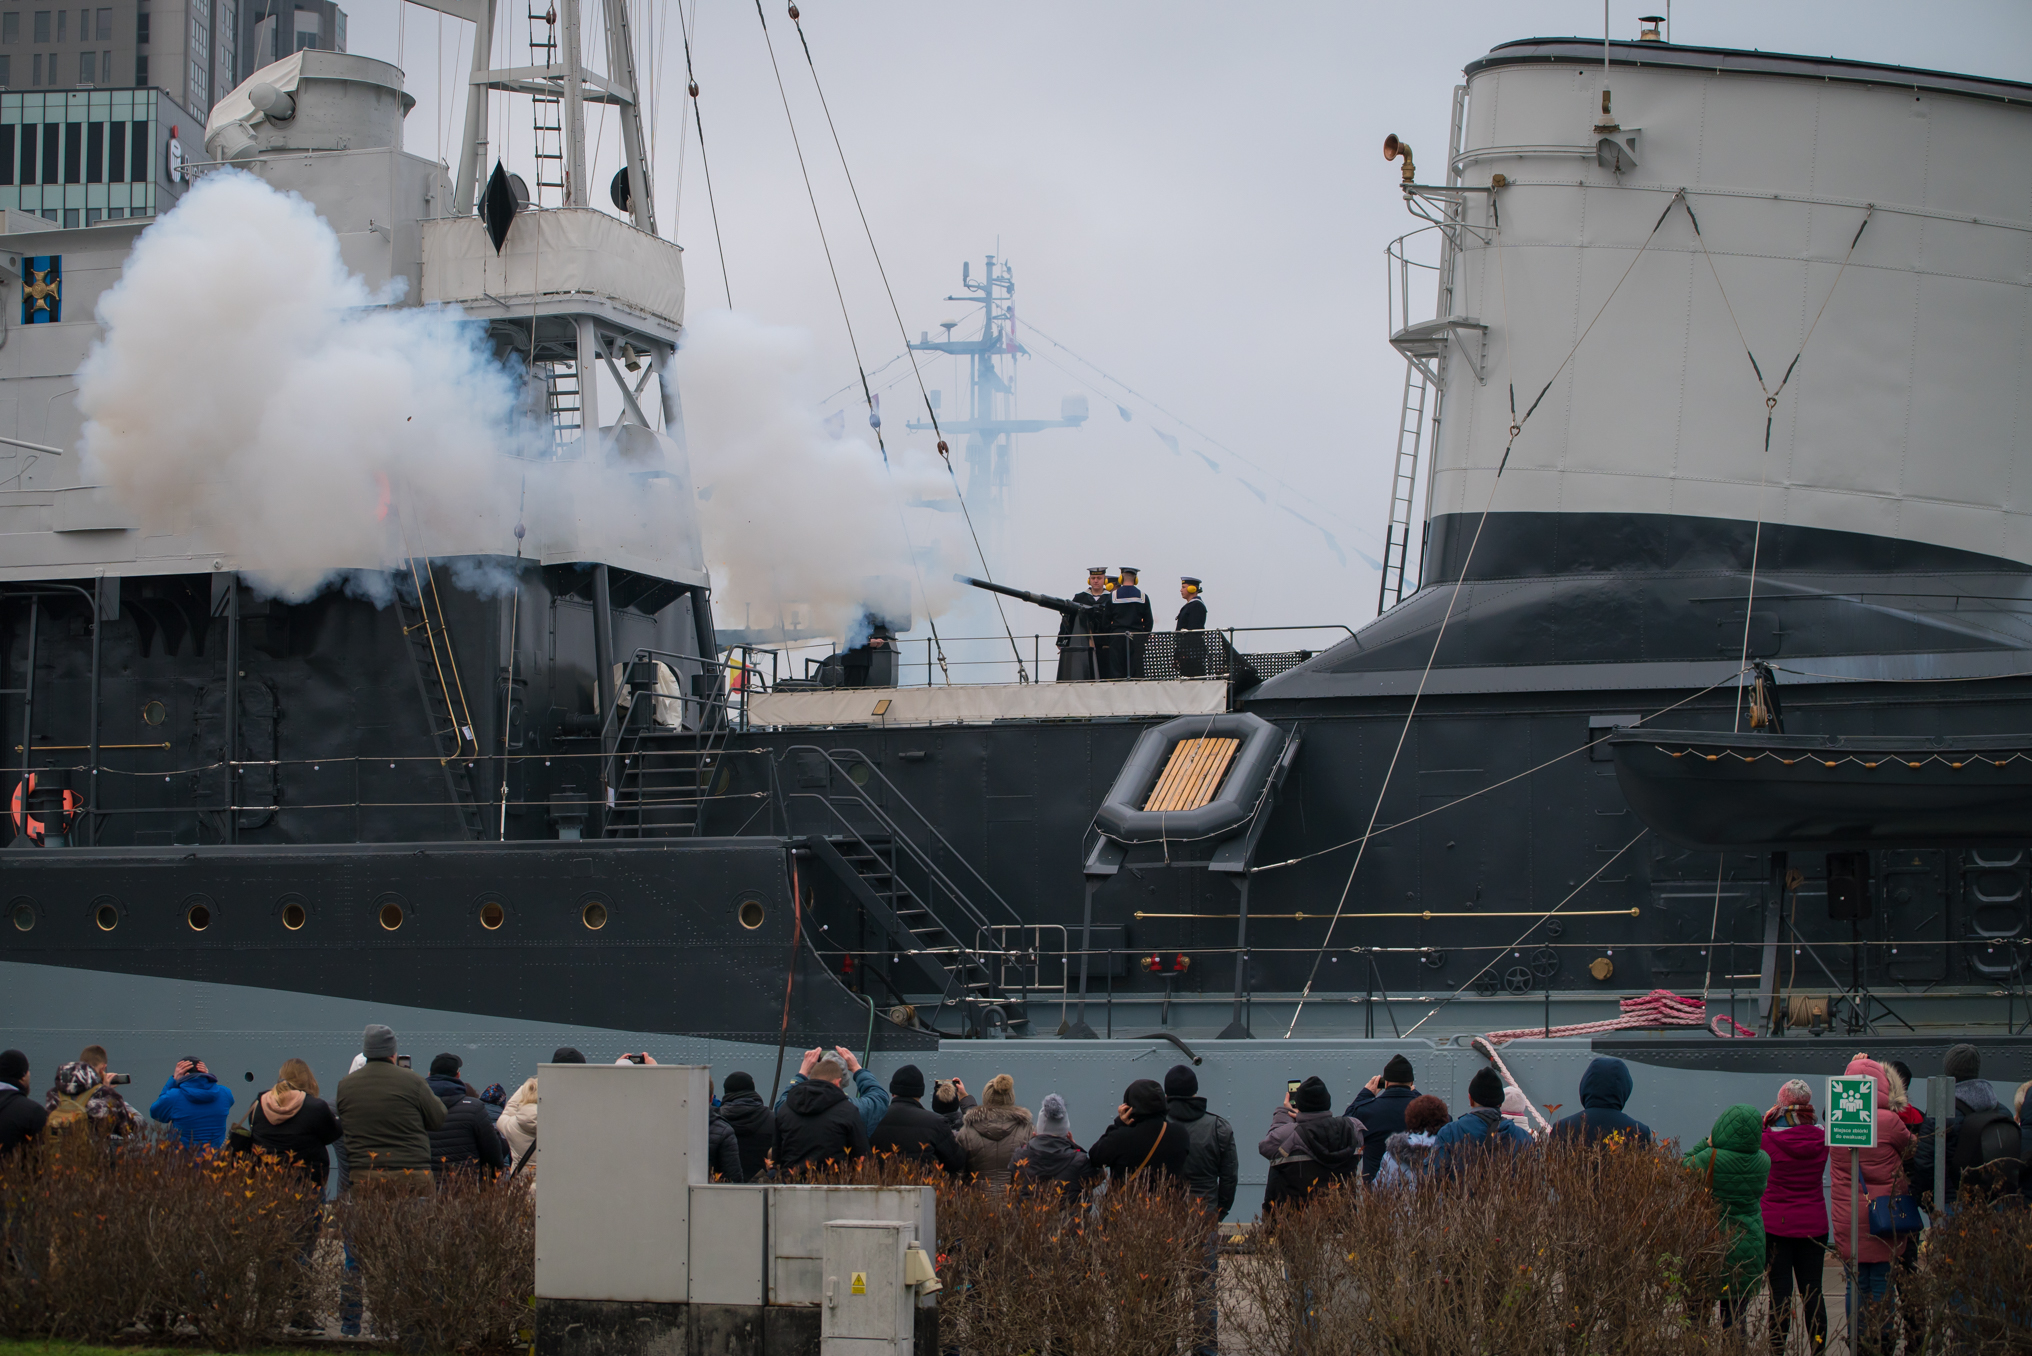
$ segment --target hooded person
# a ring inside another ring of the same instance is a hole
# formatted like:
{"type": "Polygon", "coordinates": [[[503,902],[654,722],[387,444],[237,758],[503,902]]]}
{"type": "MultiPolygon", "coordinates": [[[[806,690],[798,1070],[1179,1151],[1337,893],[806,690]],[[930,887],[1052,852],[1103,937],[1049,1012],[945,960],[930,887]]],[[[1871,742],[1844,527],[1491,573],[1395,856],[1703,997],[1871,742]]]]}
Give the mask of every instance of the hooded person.
{"type": "Polygon", "coordinates": [[[233,1092],[213,1078],[203,1061],[193,1058],[180,1059],[149,1111],[152,1120],[171,1125],[186,1147],[215,1148],[223,1144],[230,1112],[234,1102],[233,1092]]]}
{"type": "Polygon", "coordinates": [[[1016,1104],[1011,1075],[997,1073],[985,1086],[980,1104],[966,1110],[954,1139],[967,1156],[967,1171],[993,1192],[1008,1189],[1014,1156],[1035,1133],[1031,1113],[1016,1104]]]}
{"type": "Polygon", "coordinates": [[[1089,1174],[1089,1158],[1072,1137],[1069,1113],[1062,1096],[1053,1093],[1046,1095],[1040,1106],[1035,1132],[1012,1157],[1010,1188],[1012,1194],[1023,1196],[1052,1192],[1061,1193],[1077,1191],[1089,1174]]]}
{"type": "MultiPolygon", "coordinates": [[[[1944,1058],[1943,1072],[1955,1080],[1954,1099],[1946,1130],[1947,1204],[1953,1207],[1964,1187],[1980,1184],[1986,1195],[1994,1197],[2018,1193],[2022,1184],[2021,1157],[2026,1145],[2012,1108],[2003,1104],[1990,1081],[1981,1077],[1980,1051],[1965,1042],[1951,1047],[1944,1058]]],[[[1912,1163],[1913,1177],[1929,1185],[1935,1178],[1935,1146],[1932,1134],[1922,1132],[1912,1163]]]]}
{"type": "Polygon", "coordinates": [[[254,1148],[280,1155],[298,1166],[323,1196],[330,1172],[330,1145],[339,1139],[340,1126],[330,1105],[320,1095],[318,1083],[306,1062],[296,1057],[281,1064],[274,1086],[259,1095],[247,1113],[246,1124],[254,1148]]]}
{"type": "Polygon", "coordinates": [[[515,1179],[526,1183],[532,1192],[535,1187],[537,1160],[538,1120],[540,1107],[538,1079],[532,1076],[510,1093],[495,1124],[506,1146],[510,1172],[515,1179]]]}
{"type": "Polygon", "coordinates": [[[1371,1078],[1343,1113],[1360,1121],[1365,1131],[1363,1174],[1365,1180],[1375,1180],[1389,1137],[1405,1129],[1405,1116],[1410,1103],[1420,1095],[1414,1084],[1414,1070],[1409,1060],[1400,1053],[1388,1059],[1381,1073],[1371,1078]]]}
{"type": "MultiPolygon", "coordinates": [[[[85,1048],[77,1060],[59,1067],[52,1085],[45,1096],[44,1108],[50,1117],[47,1129],[54,1134],[59,1123],[58,1111],[82,1112],[83,1123],[96,1133],[108,1135],[130,1135],[140,1130],[140,1116],[108,1081],[108,1059],[104,1048],[95,1044],[85,1048]]],[[[67,1114],[60,1119],[67,1124],[74,1118],[67,1114]]]]}
{"type": "Polygon", "coordinates": [[[1311,1075],[1274,1111],[1270,1129],[1259,1145],[1259,1154],[1269,1161],[1263,1208],[1266,1214],[1278,1206],[1302,1201],[1320,1187],[1359,1176],[1366,1136],[1361,1120],[1331,1113],[1331,1093],[1322,1079],[1311,1075]]]}
{"type": "Polygon", "coordinates": [[[498,1122],[500,1116],[507,1099],[507,1092],[501,1083],[492,1083],[479,1094],[480,1101],[486,1109],[491,1121],[498,1122]]]}
{"type": "Polygon", "coordinates": [[[1806,1315],[1810,1351],[1825,1350],[1827,1323],[1822,1279],[1829,1219],[1822,1183],[1829,1155],[1824,1128],[1818,1124],[1810,1085],[1796,1078],[1782,1085],[1775,1104],[1762,1117],[1761,1149],[1771,1158],[1771,1169],[1761,1202],[1766,1268],[1771,1288],[1773,1349],[1783,1350],[1790,1330],[1793,1293],[1797,1291],[1806,1315]]]}
{"type": "Polygon", "coordinates": [[[429,1132],[431,1171],[439,1177],[452,1170],[485,1171],[490,1178],[509,1166],[507,1147],[484,1103],[469,1091],[461,1076],[462,1058],[453,1053],[443,1053],[433,1059],[427,1081],[430,1090],[445,1104],[444,1123],[429,1132]]]}
{"type": "Polygon", "coordinates": [[[1641,1145],[1651,1143],[1651,1128],[1623,1112],[1634,1087],[1634,1081],[1627,1065],[1620,1058],[1601,1056],[1591,1060],[1580,1081],[1579,1092],[1582,1110],[1563,1118],[1554,1124],[1550,1133],[1554,1138],[1581,1137],[1587,1144],[1596,1144],[1611,1135],[1622,1135],[1641,1145]]]}
{"type": "Polygon", "coordinates": [[[788,1088],[776,1107],[772,1157],[778,1173],[791,1173],[808,1166],[845,1162],[870,1152],[870,1142],[861,1111],[843,1090],[850,1071],[836,1055],[820,1055],[815,1061],[808,1058],[804,1074],[788,1088]]]}
{"type": "Polygon", "coordinates": [[[746,1179],[741,1158],[739,1138],[731,1124],[724,1116],[709,1078],[709,1115],[708,1164],[713,1180],[731,1183],[743,1183],[746,1179]]]}
{"type": "Polygon", "coordinates": [[[1153,1079],[1137,1079],[1127,1086],[1115,1118],[1088,1151],[1090,1178],[1106,1174],[1114,1186],[1149,1176],[1168,1175],[1183,1185],[1185,1165],[1190,1145],[1186,1134],[1167,1119],[1168,1105],[1163,1086],[1153,1079]]]}
{"type": "Polygon", "coordinates": [[[1167,1119],[1175,1131],[1184,1134],[1189,1145],[1182,1171],[1189,1191],[1219,1219],[1224,1219],[1233,1206],[1238,1182],[1238,1156],[1232,1126],[1226,1119],[1207,1110],[1207,1098],[1198,1095],[1198,1080],[1190,1065],[1179,1064],[1168,1070],[1163,1085],[1167,1103],[1167,1119]]]}
{"type": "Polygon", "coordinates": [[[1851,1153],[1859,1158],[1861,1171],[1860,1195],[1865,1212],[1871,1199],[1908,1193],[1911,1189],[1904,1167],[1905,1156],[1911,1152],[1913,1135],[1891,1106],[1887,1073],[1882,1064],[1863,1053],[1850,1060],[1844,1074],[1853,1077],[1868,1076],[1876,1083],[1875,1118],[1877,1147],[1829,1154],[1831,1229],[1835,1250],[1844,1261],[1859,1270],[1861,1290],[1871,1299],[1881,1299],[1887,1290],[1892,1261],[1909,1243],[1907,1236],[1877,1237],[1870,1232],[1866,1213],[1859,1222],[1859,1252],[1851,1254],[1851,1153]]]}
{"type": "Polygon", "coordinates": [[[967,1170],[967,1154],[958,1144],[945,1118],[922,1104],[927,1084],[921,1069],[907,1063],[893,1074],[889,1083],[890,1103],[886,1113],[869,1138],[874,1151],[917,1161],[928,1167],[938,1167],[954,1177],[964,1176],[967,1170]]]}
{"type": "Polygon", "coordinates": [[[1716,1120],[1709,1135],[1681,1161],[1699,1176],[1720,1207],[1729,1242],[1724,1289],[1721,1300],[1724,1323],[1729,1327],[1742,1317],[1763,1276],[1767,1260],[1762,1204],[1773,1162],[1761,1146],[1762,1125],[1760,1114],[1752,1105],[1737,1105],[1726,1108],[1716,1120]]]}
{"type": "Polygon", "coordinates": [[[1506,1084],[1505,1093],[1501,1109],[1504,1118],[1523,1130],[1536,1141],[1542,1133],[1533,1126],[1533,1109],[1526,1095],[1517,1084],[1506,1084]]]}
{"type": "Polygon", "coordinates": [[[1382,1188],[1410,1185],[1428,1171],[1437,1134],[1452,1118],[1443,1100],[1426,1093],[1415,1098],[1405,1107],[1403,1117],[1405,1128],[1389,1136],[1374,1181],[1375,1186],[1382,1188]]]}
{"type": "Polygon", "coordinates": [[[719,1112],[735,1132],[742,1176],[737,1180],[755,1182],[763,1172],[773,1145],[775,1130],[775,1115],[759,1096],[752,1075],[741,1070],[727,1074],[723,1087],[719,1112]]]}
{"type": "Polygon", "coordinates": [[[1433,1160],[1435,1168],[1454,1169],[1466,1153],[1479,1148],[1515,1151],[1531,1147],[1533,1141],[1529,1135],[1503,1117],[1501,1109],[1505,1091],[1503,1082],[1493,1069],[1483,1068],[1472,1077],[1468,1089],[1470,1108],[1466,1114],[1450,1122],[1434,1135],[1433,1160]]]}

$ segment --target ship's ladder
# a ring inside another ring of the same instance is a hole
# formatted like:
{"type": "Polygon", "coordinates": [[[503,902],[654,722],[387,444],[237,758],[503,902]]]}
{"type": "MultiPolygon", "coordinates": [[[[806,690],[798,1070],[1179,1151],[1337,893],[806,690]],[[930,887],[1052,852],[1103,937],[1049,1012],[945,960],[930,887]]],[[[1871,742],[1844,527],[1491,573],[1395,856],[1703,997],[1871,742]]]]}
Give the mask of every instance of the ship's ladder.
{"type": "MultiPolygon", "coordinates": [[[[1398,604],[1406,593],[1409,570],[1409,548],[1414,525],[1414,494],[1431,387],[1418,365],[1407,360],[1390,500],[1390,507],[1379,587],[1379,614],[1398,604]]],[[[1409,584],[1415,589],[1415,578],[1409,584]]]]}
{"type": "Polygon", "coordinates": [[[446,782],[446,788],[468,839],[482,838],[483,825],[471,772],[471,760],[480,753],[470,712],[459,676],[446,618],[429,559],[409,558],[407,588],[399,575],[394,590],[398,619],[446,782]]]}
{"type": "MultiPolygon", "coordinates": [[[[544,190],[551,190],[557,195],[556,206],[564,203],[566,169],[563,142],[562,97],[558,95],[532,95],[532,109],[535,170],[533,206],[544,206],[544,190]]],[[[544,11],[528,11],[530,64],[552,70],[558,65],[557,12],[554,3],[544,11]]]]}

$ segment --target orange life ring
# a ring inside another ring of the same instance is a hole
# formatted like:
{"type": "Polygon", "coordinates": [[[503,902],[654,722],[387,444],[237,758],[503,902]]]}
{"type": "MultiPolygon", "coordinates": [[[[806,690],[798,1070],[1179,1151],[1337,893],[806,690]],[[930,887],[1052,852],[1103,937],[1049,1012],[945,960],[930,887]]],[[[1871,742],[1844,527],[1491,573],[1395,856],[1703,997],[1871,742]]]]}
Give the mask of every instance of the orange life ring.
{"type": "MultiPolygon", "coordinates": [[[[35,774],[31,773],[14,788],[11,800],[12,816],[17,830],[39,845],[45,841],[48,827],[43,821],[26,812],[26,798],[34,793],[36,782],[35,774]]],[[[58,834],[67,834],[81,806],[80,799],[75,791],[67,789],[61,793],[61,807],[58,834]]]]}

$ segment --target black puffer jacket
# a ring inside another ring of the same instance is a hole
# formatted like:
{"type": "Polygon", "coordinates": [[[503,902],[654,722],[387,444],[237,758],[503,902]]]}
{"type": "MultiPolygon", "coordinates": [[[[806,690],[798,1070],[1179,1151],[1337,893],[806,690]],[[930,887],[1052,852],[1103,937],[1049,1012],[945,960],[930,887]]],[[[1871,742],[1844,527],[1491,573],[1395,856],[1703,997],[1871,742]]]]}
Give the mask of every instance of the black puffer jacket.
{"type": "Polygon", "coordinates": [[[718,1109],[709,1112],[709,1169],[719,1180],[732,1183],[740,1183],[747,1180],[743,1170],[738,1135],[718,1109]]]}
{"type": "Polygon", "coordinates": [[[0,1086],[0,1154],[8,1153],[40,1135],[48,1115],[42,1106],[10,1084],[0,1086]]]}
{"type": "Polygon", "coordinates": [[[1119,1120],[1112,1123],[1089,1151],[1089,1176],[1097,1177],[1105,1171],[1115,1185],[1136,1174],[1141,1164],[1147,1175],[1166,1174],[1181,1183],[1185,1182],[1185,1165],[1190,1147],[1189,1138],[1182,1128],[1169,1123],[1163,1113],[1142,1113],[1125,1124],[1119,1120]]]}
{"type": "Polygon", "coordinates": [[[968,1164],[967,1153],[959,1146],[945,1117],[923,1106],[920,1099],[894,1095],[887,1112],[870,1137],[873,1150],[918,1160],[927,1166],[941,1166],[948,1174],[964,1177],[968,1164]]]}
{"type": "Polygon", "coordinates": [[[1077,1192],[1088,1175],[1089,1157],[1068,1135],[1032,1135],[1012,1159],[1010,1193],[1018,1197],[1052,1191],[1077,1192]]]}
{"type": "Polygon", "coordinates": [[[776,1117],[773,1155],[779,1173],[829,1160],[840,1161],[870,1152],[870,1141],[858,1108],[837,1085],[817,1080],[807,1080],[791,1086],[776,1117]]]}
{"type": "Polygon", "coordinates": [[[1301,1200],[1317,1188],[1332,1181],[1357,1177],[1363,1157],[1364,1136],[1360,1121],[1322,1111],[1293,1114],[1281,1108],[1275,1114],[1270,1132],[1259,1145],[1259,1154],[1272,1161],[1266,1179],[1264,1211],[1286,1202],[1301,1200]]]}
{"type": "Polygon", "coordinates": [[[1414,1086],[1388,1085],[1374,1092],[1364,1087],[1343,1115],[1359,1120],[1365,1131],[1362,1173],[1365,1179],[1373,1181],[1378,1171],[1390,1137],[1405,1130],[1405,1113],[1411,1101],[1420,1095],[1414,1086]]]}
{"type": "Polygon", "coordinates": [[[1217,1218],[1225,1218],[1234,1203],[1238,1180],[1238,1156],[1232,1127],[1226,1119],[1207,1111],[1205,1097],[1170,1097],[1167,1106],[1167,1118],[1175,1133],[1185,1133],[1189,1146],[1183,1170],[1188,1187],[1197,1199],[1217,1212],[1217,1218]]]}
{"type": "Polygon", "coordinates": [[[456,1076],[432,1075],[427,1080],[431,1090],[445,1104],[446,1114],[442,1126],[429,1132],[431,1164],[434,1175],[458,1168],[486,1168],[491,1176],[507,1166],[507,1147],[483,1103],[456,1076]]]}
{"type": "Polygon", "coordinates": [[[755,1092],[725,1096],[718,1113],[729,1125],[736,1136],[741,1172],[740,1181],[756,1181],[765,1168],[765,1161],[773,1146],[775,1131],[775,1115],[755,1092]]]}

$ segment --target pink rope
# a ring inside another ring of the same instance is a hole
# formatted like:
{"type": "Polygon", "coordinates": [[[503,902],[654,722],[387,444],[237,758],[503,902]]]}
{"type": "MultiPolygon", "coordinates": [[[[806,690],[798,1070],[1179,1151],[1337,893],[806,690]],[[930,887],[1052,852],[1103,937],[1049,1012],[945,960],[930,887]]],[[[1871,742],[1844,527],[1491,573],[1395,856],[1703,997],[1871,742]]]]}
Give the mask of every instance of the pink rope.
{"type": "Polygon", "coordinates": [[[1475,1039],[1488,1042],[1493,1056],[1493,1047],[1514,1040],[1534,1038],[1587,1036],[1620,1030],[1704,1026],[1719,1038],[1752,1038],[1757,1034],[1725,1014],[1708,1015],[1705,1003],[1698,999],[1683,997],[1664,989],[1657,989],[1642,997],[1621,999],[1619,1016],[1611,1019],[1554,1027],[1547,1031],[1544,1027],[1524,1028],[1489,1033],[1475,1039]]]}

